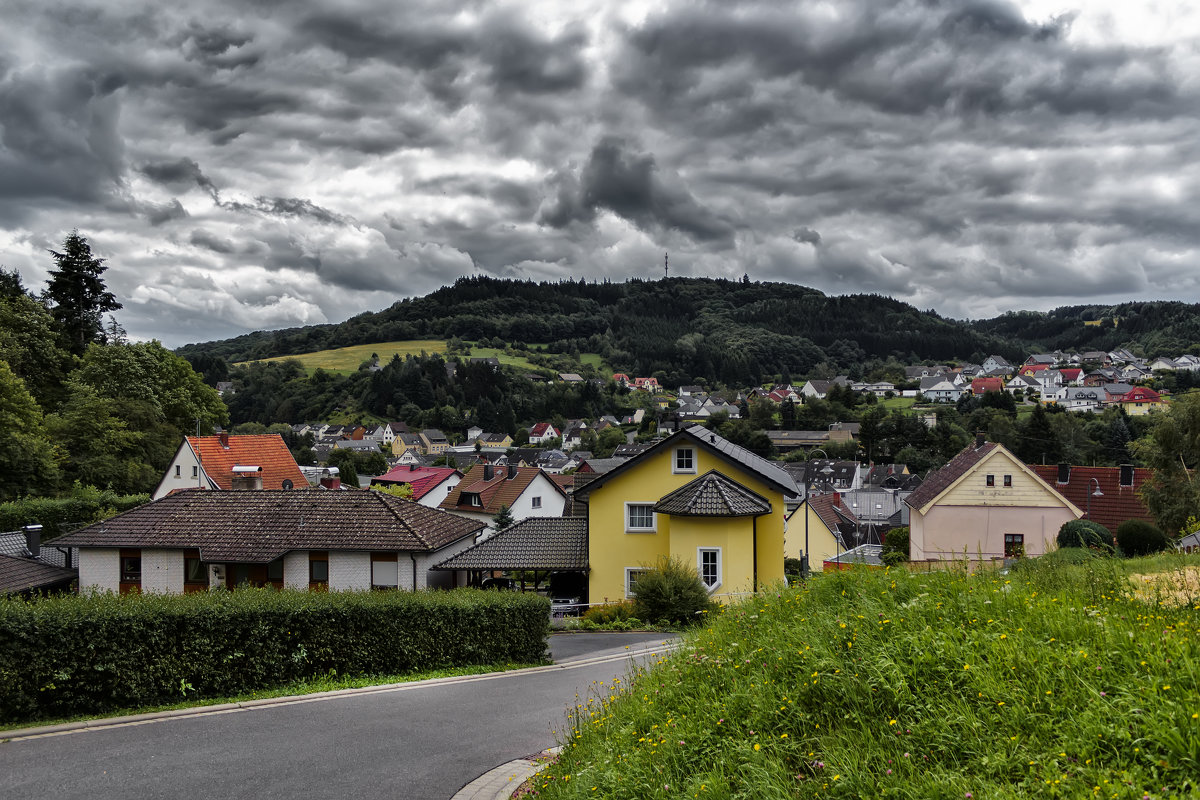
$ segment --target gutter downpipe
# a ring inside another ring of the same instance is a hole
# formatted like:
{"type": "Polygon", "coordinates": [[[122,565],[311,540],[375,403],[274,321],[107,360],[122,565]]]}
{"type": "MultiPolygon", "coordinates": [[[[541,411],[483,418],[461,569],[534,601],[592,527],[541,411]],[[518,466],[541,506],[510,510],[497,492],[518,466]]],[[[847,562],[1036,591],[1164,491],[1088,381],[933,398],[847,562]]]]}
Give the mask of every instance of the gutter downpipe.
{"type": "Polygon", "coordinates": [[[757,516],[752,518],[753,542],[753,590],[757,595],[758,589],[758,564],[757,541],[757,516]]]}
{"type": "Polygon", "coordinates": [[[417,560],[414,553],[410,552],[410,557],[412,564],[412,590],[413,592],[417,591],[417,560]]]}

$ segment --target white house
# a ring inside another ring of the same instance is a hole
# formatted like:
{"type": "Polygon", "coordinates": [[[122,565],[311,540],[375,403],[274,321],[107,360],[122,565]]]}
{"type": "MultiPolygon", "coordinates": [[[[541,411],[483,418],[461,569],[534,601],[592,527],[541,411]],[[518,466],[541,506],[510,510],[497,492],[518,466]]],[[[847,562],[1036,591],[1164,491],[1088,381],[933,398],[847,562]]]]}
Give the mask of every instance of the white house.
{"type": "Polygon", "coordinates": [[[494,517],[506,506],[516,522],[530,517],[559,517],[563,515],[567,500],[566,493],[542,470],[536,467],[521,467],[515,466],[497,467],[490,464],[478,464],[470,468],[462,479],[439,505],[440,509],[482,522],[486,525],[485,536],[495,533],[494,517]]]}

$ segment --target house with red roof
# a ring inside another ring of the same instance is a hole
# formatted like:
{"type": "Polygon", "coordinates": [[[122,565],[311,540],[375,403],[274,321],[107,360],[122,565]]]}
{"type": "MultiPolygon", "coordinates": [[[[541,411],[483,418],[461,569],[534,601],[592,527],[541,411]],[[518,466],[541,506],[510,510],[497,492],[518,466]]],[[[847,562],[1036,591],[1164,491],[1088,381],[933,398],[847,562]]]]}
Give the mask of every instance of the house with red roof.
{"type": "Polygon", "coordinates": [[[485,463],[472,466],[438,506],[443,510],[486,523],[485,537],[494,533],[493,519],[503,506],[508,508],[515,522],[531,517],[562,517],[567,500],[566,492],[538,467],[500,466],[485,463]]]}
{"type": "Polygon", "coordinates": [[[1150,388],[1138,386],[1133,388],[1119,400],[1120,405],[1129,415],[1143,415],[1158,411],[1165,410],[1168,406],[1166,398],[1150,388]]]}
{"type": "Polygon", "coordinates": [[[1021,367],[1017,374],[1027,377],[1035,377],[1040,372],[1049,369],[1050,365],[1043,363],[1038,363],[1034,364],[1027,364],[1021,367]]]}
{"type": "Polygon", "coordinates": [[[1139,497],[1139,490],[1152,475],[1152,470],[1126,465],[1115,467],[1090,467],[1062,465],[1036,465],[1030,466],[1042,479],[1084,512],[1084,518],[1101,524],[1114,533],[1121,523],[1134,518],[1156,525],[1154,517],[1139,497]]]}
{"type": "Polygon", "coordinates": [[[1041,555],[1053,548],[1058,530],[1065,522],[1082,517],[1084,512],[1002,445],[985,441],[981,435],[941,469],[931,474],[905,501],[910,507],[910,560],[987,560],[1041,555]]]}
{"type": "Polygon", "coordinates": [[[464,476],[459,470],[447,467],[426,467],[413,463],[398,466],[386,473],[371,479],[371,486],[411,486],[413,494],[410,499],[422,505],[432,508],[437,508],[464,476]]]}
{"type": "Polygon", "coordinates": [[[542,444],[561,437],[561,432],[548,422],[543,422],[535,424],[530,430],[529,443],[532,445],[542,444]]]}
{"type": "Polygon", "coordinates": [[[787,518],[784,542],[785,557],[803,560],[807,552],[809,559],[809,571],[822,572],[825,564],[847,548],[840,529],[848,524],[853,528],[854,516],[842,503],[841,495],[835,492],[822,495],[811,495],[798,506],[787,518]]]}
{"type": "Polygon", "coordinates": [[[975,377],[971,383],[971,393],[976,396],[981,396],[987,391],[999,392],[1004,390],[1004,382],[1002,378],[996,377],[975,377]]]}
{"type": "Polygon", "coordinates": [[[612,377],[613,381],[622,386],[626,386],[630,383],[630,379],[628,375],[624,373],[614,373],[612,377]]]}
{"type": "Polygon", "coordinates": [[[1062,368],[1058,370],[1062,376],[1063,383],[1077,386],[1081,385],[1083,373],[1082,368],[1062,368]]]}
{"type": "Polygon", "coordinates": [[[158,500],[176,490],[192,488],[228,491],[250,489],[289,489],[307,487],[308,483],[281,436],[277,434],[240,435],[220,434],[212,436],[187,436],[184,440],[152,495],[152,500],[158,500]]]}
{"type": "Polygon", "coordinates": [[[633,382],[634,388],[652,392],[659,391],[661,387],[655,377],[634,377],[633,382]]]}

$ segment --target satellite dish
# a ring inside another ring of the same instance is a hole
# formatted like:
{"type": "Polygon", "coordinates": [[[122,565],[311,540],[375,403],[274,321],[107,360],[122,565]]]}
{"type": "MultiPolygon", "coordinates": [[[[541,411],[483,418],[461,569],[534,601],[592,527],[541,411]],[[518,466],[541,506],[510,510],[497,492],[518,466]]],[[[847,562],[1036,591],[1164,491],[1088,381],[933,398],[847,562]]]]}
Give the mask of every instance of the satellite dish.
{"type": "Polygon", "coordinates": [[[293,482],[289,479],[285,479],[282,483],[282,489],[287,490],[291,490],[294,486],[293,482]]]}

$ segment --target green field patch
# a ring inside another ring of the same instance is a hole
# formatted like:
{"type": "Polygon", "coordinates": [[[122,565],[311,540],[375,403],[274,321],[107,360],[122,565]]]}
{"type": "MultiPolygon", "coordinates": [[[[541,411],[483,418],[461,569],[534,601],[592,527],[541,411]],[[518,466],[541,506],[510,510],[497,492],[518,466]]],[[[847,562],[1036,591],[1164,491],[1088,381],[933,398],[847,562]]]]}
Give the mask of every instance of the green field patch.
{"type": "MultiPolygon", "coordinates": [[[[395,354],[403,358],[409,354],[418,355],[423,351],[428,354],[446,352],[447,344],[446,340],[409,340],[366,344],[293,355],[281,356],[257,360],[267,362],[279,362],[292,359],[299,360],[310,374],[319,368],[329,372],[346,374],[355,372],[362,363],[370,359],[373,353],[379,356],[379,364],[386,365],[395,354]]],[[[251,362],[239,362],[245,364],[251,362]]]]}

